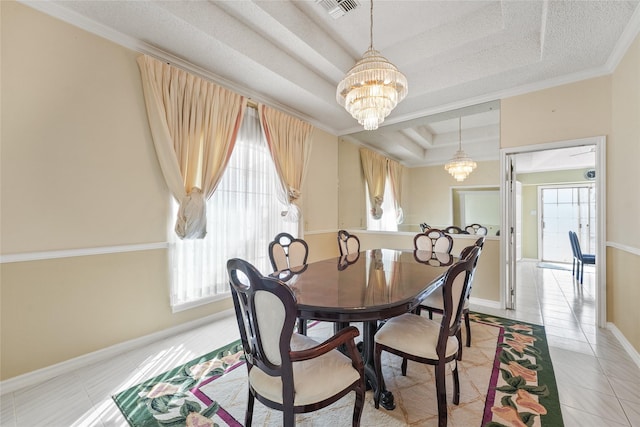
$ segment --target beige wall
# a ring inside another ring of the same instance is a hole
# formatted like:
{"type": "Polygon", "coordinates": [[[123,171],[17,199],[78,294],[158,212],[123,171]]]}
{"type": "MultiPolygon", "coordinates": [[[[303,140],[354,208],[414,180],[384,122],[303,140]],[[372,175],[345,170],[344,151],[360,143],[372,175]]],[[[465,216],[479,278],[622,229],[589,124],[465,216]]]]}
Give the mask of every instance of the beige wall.
{"type": "Polygon", "coordinates": [[[336,232],[338,221],[338,146],[337,137],[315,128],[313,135],[313,145],[303,191],[303,211],[305,235],[309,232],[329,231],[336,232]]]}
{"type": "Polygon", "coordinates": [[[304,226],[304,238],[309,246],[309,261],[313,262],[319,260],[339,256],[339,251],[337,241],[338,207],[338,171],[339,167],[338,158],[338,138],[320,130],[316,129],[314,133],[313,147],[307,176],[305,181],[303,210],[304,226]]]}
{"type": "Polygon", "coordinates": [[[637,163],[640,158],[640,36],[638,36],[615,71],[612,78],[612,133],[607,145],[607,240],[609,244],[607,251],[607,299],[608,321],[613,322],[640,353],[640,312],[634,302],[638,301],[640,289],[640,228],[637,224],[640,217],[640,178],[637,172],[637,163]]]}
{"type": "Polygon", "coordinates": [[[347,141],[341,139],[339,142],[339,175],[340,179],[339,186],[339,228],[344,229],[366,229],[366,211],[365,186],[359,151],[360,147],[347,141]]]}
{"type": "Polygon", "coordinates": [[[409,169],[409,177],[404,194],[405,214],[405,225],[413,225],[417,232],[419,224],[425,222],[435,227],[443,227],[453,224],[452,197],[452,188],[483,186],[494,186],[499,187],[499,161],[486,161],[478,162],[478,166],[464,182],[459,183],[452,178],[441,165],[436,166],[420,167],[409,169]]]}
{"type": "Polygon", "coordinates": [[[515,147],[611,134],[611,77],[602,77],[592,79],[501,100],[501,148],[515,147]]]}

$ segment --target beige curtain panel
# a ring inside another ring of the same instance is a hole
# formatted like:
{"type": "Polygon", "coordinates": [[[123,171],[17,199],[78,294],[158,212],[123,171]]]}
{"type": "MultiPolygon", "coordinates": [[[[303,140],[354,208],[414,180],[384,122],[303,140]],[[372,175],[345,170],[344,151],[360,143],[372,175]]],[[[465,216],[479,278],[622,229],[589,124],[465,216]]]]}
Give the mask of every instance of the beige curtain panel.
{"type": "Polygon", "coordinates": [[[288,208],[282,214],[285,220],[295,222],[299,220],[301,214],[300,203],[302,187],[306,173],[311,151],[313,126],[305,122],[267,106],[259,103],[258,108],[260,120],[269,149],[282,184],[279,200],[288,208]]]}
{"type": "Polygon", "coordinates": [[[396,212],[396,220],[397,224],[402,224],[404,220],[404,213],[401,205],[402,185],[402,179],[404,171],[404,167],[399,162],[389,159],[387,162],[389,179],[394,200],[394,205],[396,212]]]}
{"type": "Polygon", "coordinates": [[[206,234],[206,202],[214,192],[223,174],[231,154],[246,107],[244,97],[173,66],[144,55],[137,59],[141,73],[146,107],[154,144],[161,168],[169,189],[180,205],[175,227],[176,234],[182,239],[204,238],[206,234]]]}
{"type": "Polygon", "coordinates": [[[387,164],[387,159],[383,156],[368,149],[364,148],[360,148],[360,156],[364,175],[368,188],[369,197],[371,206],[371,214],[373,219],[380,219],[383,213],[382,206],[385,187],[387,164]]]}

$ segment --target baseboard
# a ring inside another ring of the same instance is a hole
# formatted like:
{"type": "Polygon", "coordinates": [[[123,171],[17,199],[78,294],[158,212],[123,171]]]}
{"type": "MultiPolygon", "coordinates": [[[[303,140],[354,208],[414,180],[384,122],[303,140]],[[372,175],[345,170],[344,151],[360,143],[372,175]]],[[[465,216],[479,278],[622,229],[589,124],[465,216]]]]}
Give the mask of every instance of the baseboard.
{"type": "Polygon", "coordinates": [[[503,309],[502,305],[500,301],[489,300],[470,297],[469,299],[469,303],[472,304],[485,307],[496,309],[503,309]]]}
{"type": "Polygon", "coordinates": [[[620,342],[623,347],[636,364],[640,367],[640,354],[630,342],[626,338],[622,332],[612,323],[608,321],[607,325],[607,329],[609,329],[620,342]]]}
{"type": "Polygon", "coordinates": [[[31,386],[53,378],[60,375],[66,374],[88,365],[103,361],[121,354],[166,338],[204,325],[234,314],[234,309],[229,309],[192,321],[188,322],[154,333],[118,344],[59,363],[11,378],[0,382],[0,394],[10,393],[25,387],[31,386]]]}

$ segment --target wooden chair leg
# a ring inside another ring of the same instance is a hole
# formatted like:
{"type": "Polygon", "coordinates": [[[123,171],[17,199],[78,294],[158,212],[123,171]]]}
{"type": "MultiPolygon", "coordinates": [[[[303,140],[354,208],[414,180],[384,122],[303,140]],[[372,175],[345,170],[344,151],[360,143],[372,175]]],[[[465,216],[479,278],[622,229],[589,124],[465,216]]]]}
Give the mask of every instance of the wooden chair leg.
{"type": "Polygon", "coordinates": [[[464,313],[464,319],[466,331],[467,332],[466,339],[466,346],[469,347],[471,346],[471,334],[470,319],[469,310],[465,310],[464,313]]]}
{"type": "Polygon", "coordinates": [[[459,374],[457,363],[457,362],[454,361],[455,365],[453,372],[452,370],[453,384],[453,402],[455,405],[459,405],[460,395],[459,374]]]}
{"type": "Polygon", "coordinates": [[[462,341],[462,332],[461,328],[457,331],[456,335],[457,341],[458,339],[459,346],[457,358],[457,360],[462,360],[462,354],[463,350],[462,341]]]}
{"type": "Polygon", "coordinates": [[[374,347],[374,363],[377,387],[374,391],[374,405],[375,409],[379,409],[379,403],[381,395],[381,392],[383,389],[384,380],[382,374],[381,362],[381,358],[382,348],[376,344],[374,347]]]}
{"type": "Polygon", "coordinates": [[[407,359],[405,358],[403,358],[401,366],[401,370],[402,376],[406,376],[407,368],[407,359]]]}
{"type": "Polygon", "coordinates": [[[286,427],[294,427],[295,425],[295,414],[292,408],[290,409],[292,410],[286,410],[286,408],[283,412],[283,426],[286,427]]]}
{"type": "Polygon", "coordinates": [[[352,423],[352,427],[358,427],[360,426],[362,411],[363,413],[365,394],[365,386],[359,387],[354,391],[356,392],[354,409],[352,423]]]}
{"type": "Polygon", "coordinates": [[[254,400],[255,398],[253,394],[249,390],[248,395],[247,407],[245,415],[245,427],[251,427],[252,423],[252,417],[254,405],[254,400]]]}
{"type": "Polygon", "coordinates": [[[446,390],[445,376],[446,368],[446,363],[439,363],[436,367],[435,371],[436,375],[436,388],[438,411],[438,427],[447,427],[447,413],[446,390]]]}

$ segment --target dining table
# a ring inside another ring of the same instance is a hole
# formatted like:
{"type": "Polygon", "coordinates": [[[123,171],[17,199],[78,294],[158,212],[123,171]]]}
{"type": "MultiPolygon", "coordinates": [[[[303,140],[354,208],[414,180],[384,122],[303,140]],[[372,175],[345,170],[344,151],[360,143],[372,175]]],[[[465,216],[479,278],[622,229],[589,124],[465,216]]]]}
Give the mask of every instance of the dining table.
{"type": "MultiPolygon", "coordinates": [[[[367,387],[377,390],[374,361],[374,337],[379,325],[387,319],[415,310],[424,299],[442,285],[446,273],[457,258],[450,254],[419,250],[403,250],[380,248],[313,262],[271,274],[287,284],[295,294],[299,319],[333,322],[336,331],[352,323],[362,322],[362,341],[358,347],[362,353],[367,387]]],[[[382,386],[380,404],[387,410],[395,409],[393,394],[382,386]]]]}

